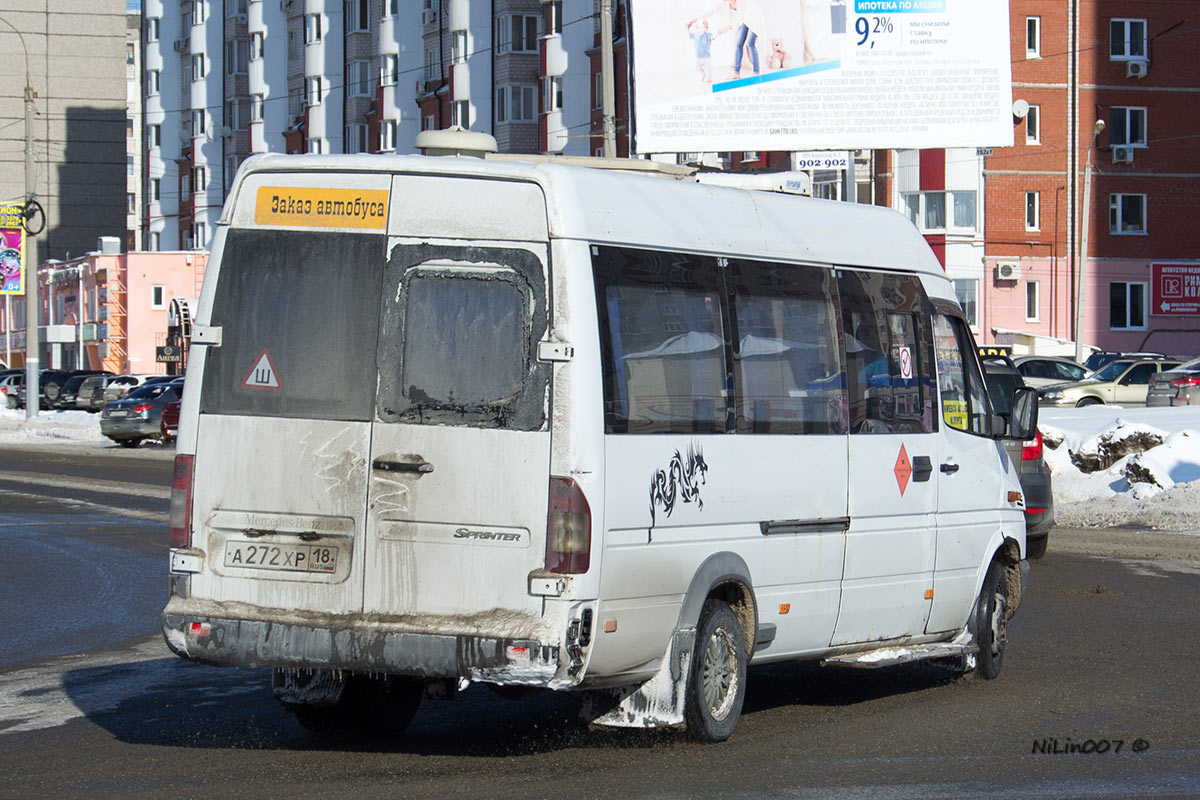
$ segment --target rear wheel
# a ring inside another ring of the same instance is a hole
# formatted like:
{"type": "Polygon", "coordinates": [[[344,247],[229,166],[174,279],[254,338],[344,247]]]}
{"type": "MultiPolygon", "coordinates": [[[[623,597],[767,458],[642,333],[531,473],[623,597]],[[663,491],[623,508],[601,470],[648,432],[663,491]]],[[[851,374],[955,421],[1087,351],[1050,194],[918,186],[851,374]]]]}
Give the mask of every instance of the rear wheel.
{"type": "Polygon", "coordinates": [[[116,440],[120,446],[127,448],[134,448],[138,447],[142,440],[139,438],[129,438],[125,439],[116,440]]]}
{"type": "Polygon", "coordinates": [[[698,627],[687,688],[684,713],[688,734],[699,741],[712,742],[722,741],[730,736],[738,721],[744,700],[747,662],[743,632],[737,617],[725,602],[710,598],[703,607],[698,627]]]}
{"type": "Polygon", "coordinates": [[[374,678],[363,676],[350,676],[338,702],[327,705],[284,703],[285,707],[296,715],[297,720],[307,729],[322,734],[339,733],[385,737],[399,735],[409,726],[416,714],[424,695],[424,684],[421,680],[393,676],[374,678]]]}
{"type": "Polygon", "coordinates": [[[979,647],[978,668],[980,675],[986,679],[995,679],[1000,673],[1007,639],[1008,611],[1008,594],[1004,567],[997,561],[993,561],[988,570],[976,606],[976,641],[979,647]]]}

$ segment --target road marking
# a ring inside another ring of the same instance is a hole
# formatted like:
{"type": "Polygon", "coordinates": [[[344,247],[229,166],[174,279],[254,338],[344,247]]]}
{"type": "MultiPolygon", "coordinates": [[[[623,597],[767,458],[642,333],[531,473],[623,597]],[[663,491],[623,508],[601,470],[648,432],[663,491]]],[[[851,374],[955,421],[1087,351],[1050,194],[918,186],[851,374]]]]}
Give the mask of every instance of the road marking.
{"type": "Polygon", "coordinates": [[[51,474],[0,470],[0,481],[5,481],[58,488],[64,488],[103,494],[127,495],[152,498],[169,499],[171,490],[169,486],[157,486],[120,482],[99,482],[91,480],[74,480],[51,474]]]}
{"type": "MultiPolygon", "coordinates": [[[[162,523],[166,523],[170,519],[167,513],[147,511],[103,504],[70,498],[63,498],[53,495],[18,491],[0,488],[0,496],[31,496],[54,499],[58,503],[75,508],[87,509],[111,515],[162,523]]],[[[15,524],[22,525],[27,523],[0,523],[0,527],[10,527],[15,524]]]]}

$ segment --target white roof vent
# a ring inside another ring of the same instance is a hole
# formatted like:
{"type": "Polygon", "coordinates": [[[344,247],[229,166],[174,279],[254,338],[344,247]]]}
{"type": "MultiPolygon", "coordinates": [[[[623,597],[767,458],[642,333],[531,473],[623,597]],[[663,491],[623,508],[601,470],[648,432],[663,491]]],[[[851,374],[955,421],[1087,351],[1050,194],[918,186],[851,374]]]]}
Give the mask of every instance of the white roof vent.
{"type": "Polygon", "coordinates": [[[498,151],[496,139],[490,134],[469,131],[459,126],[455,126],[448,129],[423,131],[415,138],[415,147],[430,156],[469,156],[481,158],[487,153],[494,153],[498,151]]]}
{"type": "Polygon", "coordinates": [[[121,252],[121,242],[119,237],[113,236],[102,236],[98,238],[97,249],[101,255],[119,255],[121,252]]]}

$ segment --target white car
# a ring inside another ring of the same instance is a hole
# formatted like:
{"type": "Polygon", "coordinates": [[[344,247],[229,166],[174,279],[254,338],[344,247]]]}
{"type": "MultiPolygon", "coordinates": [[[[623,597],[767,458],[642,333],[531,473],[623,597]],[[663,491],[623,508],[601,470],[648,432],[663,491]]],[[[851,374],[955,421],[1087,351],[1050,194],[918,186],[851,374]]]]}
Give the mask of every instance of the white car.
{"type": "Polygon", "coordinates": [[[1053,356],[1030,355],[1013,357],[1013,363],[1027,386],[1040,387],[1056,383],[1081,381],[1088,372],[1087,368],[1071,359],[1063,357],[1053,356]]]}
{"type": "Polygon", "coordinates": [[[0,378],[0,397],[4,397],[4,406],[10,409],[14,409],[18,407],[18,396],[21,377],[21,373],[16,373],[0,378]]]}

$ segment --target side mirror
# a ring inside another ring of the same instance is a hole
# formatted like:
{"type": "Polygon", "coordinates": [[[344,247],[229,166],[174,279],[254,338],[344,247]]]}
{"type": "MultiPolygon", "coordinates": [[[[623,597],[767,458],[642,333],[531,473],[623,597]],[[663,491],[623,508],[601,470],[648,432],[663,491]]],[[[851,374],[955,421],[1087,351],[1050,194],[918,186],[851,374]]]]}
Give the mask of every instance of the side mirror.
{"type": "Polygon", "coordinates": [[[1024,440],[1032,439],[1036,434],[1038,419],[1038,397],[1037,390],[1031,387],[1023,387],[1015,390],[1012,402],[1012,410],[1009,418],[1008,433],[1009,438],[1024,440]]]}

